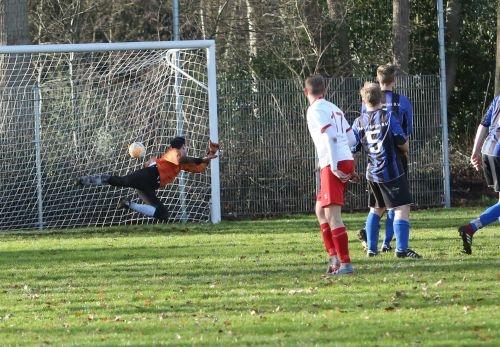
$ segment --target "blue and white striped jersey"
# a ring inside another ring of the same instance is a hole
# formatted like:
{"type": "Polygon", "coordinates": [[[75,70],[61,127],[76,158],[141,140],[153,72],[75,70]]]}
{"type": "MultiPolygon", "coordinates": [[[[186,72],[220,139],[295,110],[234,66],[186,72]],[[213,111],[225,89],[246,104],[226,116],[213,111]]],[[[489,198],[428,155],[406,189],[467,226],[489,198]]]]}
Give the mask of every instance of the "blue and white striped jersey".
{"type": "Polygon", "coordinates": [[[355,120],[352,127],[358,143],[354,150],[358,152],[362,147],[367,155],[368,162],[366,174],[367,180],[374,182],[389,182],[402,176],[405,172],[400,158],[397,153],[397,145],[402,145],[407,141],[406,136],[399,123],[393,115],[393,112],[388,112],[384,110],[376,110],[378,111],[366,112],[355,120]]]}
{"type": "MultiPolygon", "coordinates": [[[[404,132],[407,139],[411,136],[413,129],[413,111],[412,104],[406,96],[396,93],[392,91],[385,90],[383,93],[383,98],[382,105],[384,110],[391,113],[394,118],[399,122],[401,127],[404,132]]],[[[361,110],[361,114],[366,113],[366,108],[363,103],[361,110]]]]}
{"type": "Polygon", "coordinates": [[[482,154],[491,156],[500,157],[500,93],[494,99],[488,109],[482,120],[481,124],[485,127],[489,128],[489,131],[482,148],[482,154]]]}

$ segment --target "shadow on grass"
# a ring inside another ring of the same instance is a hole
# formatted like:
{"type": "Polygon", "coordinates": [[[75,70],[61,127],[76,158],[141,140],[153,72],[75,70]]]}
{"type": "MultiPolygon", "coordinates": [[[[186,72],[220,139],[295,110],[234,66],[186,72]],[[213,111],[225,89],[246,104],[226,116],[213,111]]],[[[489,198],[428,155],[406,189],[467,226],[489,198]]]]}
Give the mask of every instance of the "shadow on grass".
{"type": "MultiPolygon", "coordinates": [[[[225,221],[216,225],[208,224],[163,224],[141,225],[129,225],[98,228],[94,227],[69,229],[52,229],[40,232],[36,230],[20,231],[7,231],[0,233],[0,241],[11,238],[53,238],[68,239],[108,237],[150,236],[168,235],[227,234],[298,234],[306,232],[318,232],[318,225],[313,216],[297,216],[291,219],[278,219],[247,221],[225,221]]],[[[420,212],[411,218],[412,231],[417,232],[421,229],[444,230],[455,229],[468,222],[470,218],[457,216],[452,218],[444,213],[439,213],[432,218],[420,212]]],[[[344,221],[350,233],[364,227],[365,214],[357,214],[355,215],[346,215],[344,221]]],[[[385,222],[384,218],[381,223],[383,230],[385,222]]]]}
{"type": "MultiPolygon", "coordinates": [[[[236,252],[234,247],[219,246],[217,255],[212,247],[202,247],[198,248],[192,245],[155,245],[95,247],[86,249],[10,250],[0,252],[0,261],[4,270],[16,268],[49,269],[55,266],[75,264],[75,267],[82,265],[82,268],[74,271],[96,272],[96,264],[101,270],[110,269],[121,265],[126,270],[145,268],[154,272],[160,267],[169,270],[167,266],[177,262],[185,275],[196,281],[197,276],[206,276],[206,271],[217,275],[230,276],[248,276],[249,272],[254,276],[276,276],[280,274],[289,273],[290,278],[304,275],[304,267],[309,267],[311,273],[312,268],[323,263],[316,258],[306,257],[298,257],[295,249],[286,248],[279,251],[280,256],[289,260],[276,267],[273,252],[263,253],[258,249],[243,246],[236,252]],[[190,271],[190,262],[196,262],[196,268],[190,271]],[[234,269],[228,265],[224,265],[234,263],[234,269]],[[239,254],[245,254],[244,258],[240,258],[239,254]],[[274,269],[265,269],[271,265],[274,269]]],[[[449,259],[456,254],[445,255],[442,259],[418,260],[404,259],[398,260],[381,256],[377,259],[362,257],[355,260],[356,266],[360,268],[360,273],[372,273],[380,275],[389,275],[407,273],[445,272],[498,271],[499,265],[498,258],[483,256],[479,259],[469,258],[464,261],[457,259],[449,259]]],[[[174,268],[171,273],[176,273],[174,268]]]]}

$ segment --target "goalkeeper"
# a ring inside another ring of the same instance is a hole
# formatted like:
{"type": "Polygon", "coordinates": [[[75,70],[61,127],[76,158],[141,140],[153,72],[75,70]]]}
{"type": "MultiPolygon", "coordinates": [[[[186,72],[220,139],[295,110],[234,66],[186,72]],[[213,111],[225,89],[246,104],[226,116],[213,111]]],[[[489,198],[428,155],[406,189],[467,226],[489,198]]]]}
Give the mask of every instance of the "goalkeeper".
{"type": "Polygon", "coordinates": [[[196,158],[187,156],[187,154],[184,137],[176,137],[170,142],[170,146],[162,156],[158,158],[152,158],[145,163],[143,168],[124,176],[117,176],[104,174],[92,176],[85,176],[78,179],[77,184],[83,186],[96,186],[109,185],[119,187],[135,188],[138,192],[140,197],[145,204],[134,203],[128,200],[123,200],[119,202],[118,207],[130,209],[146,216],[155,218],[162,221],[168,221],[170,214],[166,207],[156,195],[156,190],[165,186],[174,181],[181,170],[194,173],[199,173],[204,171],[211,160],[217,157],[216,154],[220,145],[210,142],[207,154],[204,158],[196,158]]]}

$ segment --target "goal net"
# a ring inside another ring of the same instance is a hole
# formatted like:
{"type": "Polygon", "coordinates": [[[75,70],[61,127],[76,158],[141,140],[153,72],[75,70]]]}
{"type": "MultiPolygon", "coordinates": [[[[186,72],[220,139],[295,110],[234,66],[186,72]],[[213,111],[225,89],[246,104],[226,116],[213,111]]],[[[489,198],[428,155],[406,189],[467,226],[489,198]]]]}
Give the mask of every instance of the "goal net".
{"type": "MultiPolygon", "coordinates": [[[[91,188],[75,186],[77,177],[101,173],[123,175],[140,168],[149,157],[162,155],[172,138],[179,135],[186,137],[189,156],[203,156],[206,152],[208,140],[217,141],[214,41],[183,41],[178,42],[153,42],[109,44],[55,45],[0,47],[0,229],[50,227],[100,226],[155,222],[136,213],[115,207],[121,198],[139,199],[135,191],[108,186],[91,188]],[[134,141],[143,142],[147,152],[145,159],[133,159],[128,155],[127,146],[134,141]]],[[[213,160],[206,172],[198,174],[181,173],[173,183],[158,191],[158,195],[171,212],[171,222],[190,221],[200,222],[220,219],[218,168],[218,160],[213,160]]]]}

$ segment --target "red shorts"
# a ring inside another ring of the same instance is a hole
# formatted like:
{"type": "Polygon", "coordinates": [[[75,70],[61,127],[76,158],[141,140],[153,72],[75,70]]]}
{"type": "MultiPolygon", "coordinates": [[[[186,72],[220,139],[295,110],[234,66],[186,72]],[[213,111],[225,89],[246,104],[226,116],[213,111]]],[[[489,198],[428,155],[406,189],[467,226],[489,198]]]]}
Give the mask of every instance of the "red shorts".
{"type": "MultiPolygon", "coordinates": [[[[337,177],[333,174],[329,166],[328,166],[321,169],[320,174],[320,190],[316,200],[320,201],[322,207],[326,207],[330,205],[335,205],[344,206],[344,192],[348,182],[344,183],[337,177]]],[[[338,162],[337,168],[346,174],[350,174],[354,173],[354,160],[346,160],[338,162]]]]}

